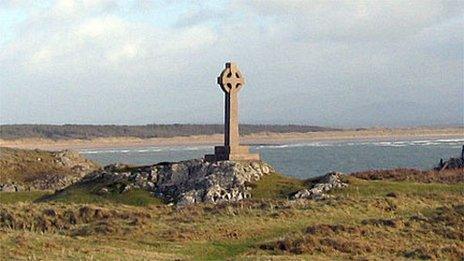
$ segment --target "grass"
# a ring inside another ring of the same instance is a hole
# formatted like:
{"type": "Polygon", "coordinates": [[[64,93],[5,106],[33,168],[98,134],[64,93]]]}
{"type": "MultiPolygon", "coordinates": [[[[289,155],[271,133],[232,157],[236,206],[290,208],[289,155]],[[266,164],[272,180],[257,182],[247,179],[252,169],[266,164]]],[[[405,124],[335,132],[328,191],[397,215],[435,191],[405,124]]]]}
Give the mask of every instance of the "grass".
{"type": "Polygon", "coordinates": [[[156,204],[127,204],[114,203],[122,199],[99,198],[92,203],[87,199],[82,201],[64,196],[62,200],[35,203],[19,202],[0,205],[0,249],[4,259],[140,259],[171,260],[175,259],[212,260],[223,260],[228,258],[236,260],[277,259],[405,259],[462,259],[464,246],[464,206],[464,183],[449,184],[390,181],[386,180],[372,181],[348,177],[350,187],[332,192],[333,198],[325,201],[289,201],[284,199],[296,189],[304,186],[304,182],[286,178],[277,174],[268,176],[254,187],[254,199],[234,203],[213,205],[203,204],[181,208],[156,204]]]}
{"type": "Polygon", "coordinates": [[[373,180],[369,181],[351,177],[348,178],[349,187],[342,189],[336,190],[331,194],[338,195],[342,195],[346,197],[381,197],[393,192],[407,196],[416,196],[429,197],[438,194],[454,193],[464,195],[464,183],[449,184],[437,183],[426,183],[412,182],[380,180],[373,180]]]}
{"type": "Polygon", "coordinates": [[[464,169],[448,169],[441,171],[433,170],[429,170],[425,171],[413,169],[400,169],[382,170],[372,170],[354,173],[351,175],[359,178],[367,180],[380,180],[403,181],[415,182],[430,183],[446,183],[451,184],[460,183],[464,182],[464,169]]]}
{"type": "Polygon", "coordinates": [[[282,175],[278,173],[273,173],[264,176],[255,184],[253,184],[252,197],[258,199],[287,199],[294,193],[301,189],[305,188],[305,181],[290,177],[282,175]]]}
{"type": "Polygon", "coordinates": [[[21,184],[25,183],[29,180],[41,175],[41,173],[55,173],[58,175],[65,175],[66,169],[54,163],[55,158],[54,153],[36,150],[25,150],[6,148],[1,148],[0,165],[0,183],[13,182],[21,184]]]}
{"type": "Polygon", "coordinates": [[[157,205],[164,204],[162,200],[154,196],[147,191],[140,189],[133,189],[124,193],[111,192],[104,194],[97,194],[93,192],[89,192],[89,190],[81,187],[77,187],[72,189],[61,192],[61,193],[44,195],[44,196],[35,200],[38,202],[59,202],[66,203],[89,204],[99,204],[112,203],[129,205],[136,206],[140,206],[157,205]]]}
{"type": "Polygon", "coordinates": [[[463,256],[464,222],[462,218],[464,214],[464,204],[447,207],[439,207],[430,212],[420,216],[403,216],[390,218],[366,219],[355,225],[333,224],[318,224],[307,227],[303,232],[293,234],[282,239],[269,243],[262,244],[259,248],[279,254],[291,253],[293,254],[336,253],[351,257],[372,257],[388,253],[392,257],[422,259],[456,259],[463,256]],[[428,235],[422,235],[425,231],[428,235]],[[373,240],[365,240],[369,237],[373,240]],[[383,238],[378,238],[379,234],[383,238]]]}
{"type": "Polygon", "coordinates": [[[0,204],[12,204],[20,202],[33,202],[43,197],[51,194],[53,192],[49,191],[24,191],[20,192],[0,192],[0,204]]]}

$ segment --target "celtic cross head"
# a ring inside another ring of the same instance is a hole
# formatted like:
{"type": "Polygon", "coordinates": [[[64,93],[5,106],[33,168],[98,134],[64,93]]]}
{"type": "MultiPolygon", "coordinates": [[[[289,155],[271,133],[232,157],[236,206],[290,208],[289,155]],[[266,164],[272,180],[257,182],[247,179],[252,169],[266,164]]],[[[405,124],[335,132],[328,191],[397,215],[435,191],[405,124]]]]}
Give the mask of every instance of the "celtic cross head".
{"type": "Polygon", "coordinates": [[[231,62],[227,62],[229,63],[226,63],[226,68],[223,70],[218,78],[218,83],[223,91],[227,93],[237,92],[242,88],[245,83],[245,80],[238,68],[237,65],[231,62]]]}

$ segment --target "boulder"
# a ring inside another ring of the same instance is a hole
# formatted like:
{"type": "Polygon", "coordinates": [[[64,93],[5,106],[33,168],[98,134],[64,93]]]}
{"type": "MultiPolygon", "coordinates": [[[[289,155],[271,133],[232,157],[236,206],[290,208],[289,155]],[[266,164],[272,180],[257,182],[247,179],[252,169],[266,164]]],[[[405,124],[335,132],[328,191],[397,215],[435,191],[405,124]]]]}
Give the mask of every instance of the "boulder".
{"type": "Polygon", "coordinates": [[[12,184],[0,184],[0,191],[5,192],[16,192],[17,190],[16,186],[12,184]]]}
{"type": "Polygon", "coordinates": [[[446,169],[464,169],[464,144],[462,147],[461,156],[460,158],[456,158],[452,157],[446,161],[443,161],[443,159],[441,159],[438,165],[435,169],[435,170],[442,171],[446,169]]]}
{"type": "Polygon", "coordinates": [[[464,168],[464,159],[462,158],[450,158],[449,160],[445,161],[441,160],[437,167],[435,169],[439,171],[442,171],[446,169],[457,169],[464,168]]]}
{"type": "Polygon", "coordinates": [[[98,191],[99,196],[100,195],[108,194],[109,192],[108,188],[104,187],[102,188],[98,191]]]}
{"type": "Polygon", "coordinates": [[[325,193],[335,188],[343,188],[349,185],[343,182],[342,182],[341,178],[343,174],[338,172],[330,172],[323,176],[313,179],[311,183],[315,184],[311,186],[311,188],[301,190],[294,194],[292,198],[295,199],[307,199],[320,200],[325,199],[331,196],[325,193]]]}

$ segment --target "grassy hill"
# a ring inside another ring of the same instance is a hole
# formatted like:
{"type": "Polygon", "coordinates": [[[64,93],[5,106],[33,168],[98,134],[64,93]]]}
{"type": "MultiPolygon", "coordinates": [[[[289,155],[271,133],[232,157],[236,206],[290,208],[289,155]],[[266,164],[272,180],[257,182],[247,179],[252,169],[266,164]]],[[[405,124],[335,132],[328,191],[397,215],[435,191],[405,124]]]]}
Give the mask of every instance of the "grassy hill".
{"type": "Polygon", "coordinates": [[[72,180],[80,177],[100,167],[99,165],[79,155],[78,153],[69,151],[53,152],[37,150],[27,150],[7,148],[0,148],[0,184],[14,184],[22,186],[26,188],[45,189],[54,189],[61,186],[69,185],[72,180]]]}

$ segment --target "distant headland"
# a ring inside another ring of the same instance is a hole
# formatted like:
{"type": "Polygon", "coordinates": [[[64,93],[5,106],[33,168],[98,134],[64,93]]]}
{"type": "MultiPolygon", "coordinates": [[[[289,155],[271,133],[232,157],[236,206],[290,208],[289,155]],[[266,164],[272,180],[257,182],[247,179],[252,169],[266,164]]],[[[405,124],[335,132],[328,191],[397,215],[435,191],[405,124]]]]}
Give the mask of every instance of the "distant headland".
{"type": "MultiPolygon", "coordinates": [[[[0,146],[30,149],[58,150],[65,149],[100,148],[158,146],[197,145],[205,145],[220,144],[223,140],[223,125],[174,124],[170,125],[144,125],[139,126],[117,125],[1,125],[0,146]]],[[[346,140],[377,139],[436,138],[464,137],[464,127],[425,127],[403,128],[374,128],[342,129],[300,125],[253,125],[245,124],[240,126],[241,139],[243,144],[276,144],[305,141],[346,140]]]]}

